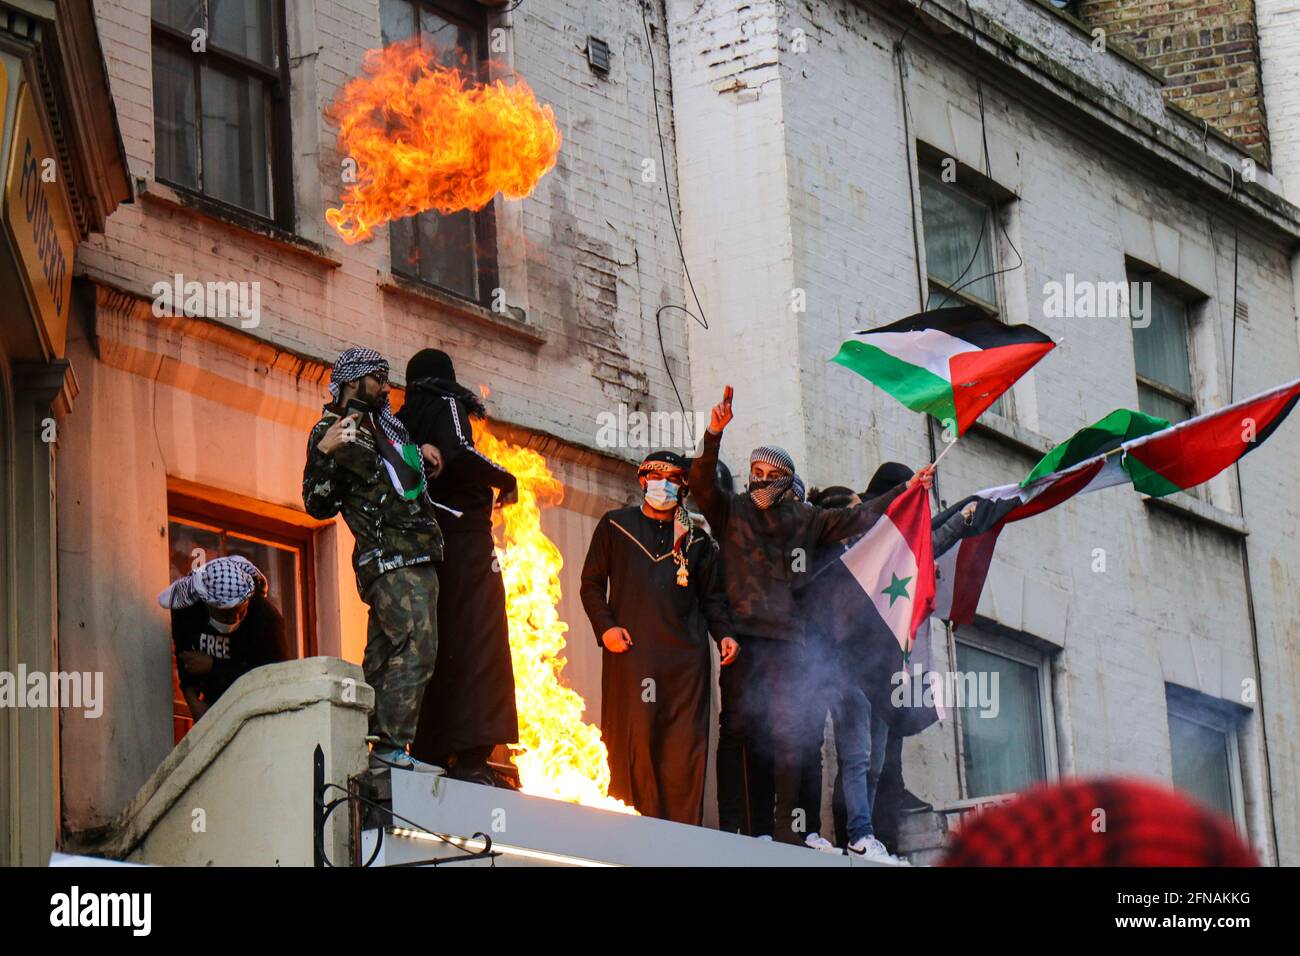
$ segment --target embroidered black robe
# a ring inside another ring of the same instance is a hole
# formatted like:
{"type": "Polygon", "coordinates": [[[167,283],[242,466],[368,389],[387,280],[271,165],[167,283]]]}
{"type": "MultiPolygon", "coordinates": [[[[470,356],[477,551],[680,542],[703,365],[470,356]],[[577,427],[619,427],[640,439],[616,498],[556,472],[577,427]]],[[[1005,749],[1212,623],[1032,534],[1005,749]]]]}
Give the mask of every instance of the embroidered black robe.
{"type": "Polygon", "coordinates": [[[635,506],[608,512],[597,525],[583,566],[581,599],[598,639],[613,626],[627,629],[634,646],[623,654],[603,651],[601,732],[609,752],[612,795],[634,805],[641,814],[696,825],[702,824],[711,663],[707,640],[734,636],[717,545],[698,528],[687,551],[688,585],[677,584],[677,565],[672,554],[674,523],[650,518],[635,506]]]}

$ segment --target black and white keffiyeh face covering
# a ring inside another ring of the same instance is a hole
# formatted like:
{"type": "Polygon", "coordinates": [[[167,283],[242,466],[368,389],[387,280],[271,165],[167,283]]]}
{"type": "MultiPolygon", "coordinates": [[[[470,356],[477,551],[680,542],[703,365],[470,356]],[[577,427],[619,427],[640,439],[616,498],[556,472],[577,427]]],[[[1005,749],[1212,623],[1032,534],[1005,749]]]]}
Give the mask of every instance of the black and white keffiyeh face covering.
{"type": "MultiPolygon", "coordinates": [[[[343,386],[371,374],[382,372],[386,378],[389,371],[389,364],[377,351],[362,347],[351,347],[343,352],[334,364],[328,389],[337,404],[343,386]]],[[[389,401],[385,396],[382,407],[375,413],[375,418],[389,440],[398,445],[409,444],[411,440],[405,427],[393,413],[389,401]]]]}
{"type": "Polygon", "coordinates": [[[225,556],[208,561],[190,574],[176,580],[158,596],[158,603],[166,609],[183,609],[200,602],[214,609],[230,609],[240,605],[265,586],[265,578],[254,564],[242,556],[225,556]]]}
{"type": "Polygon", "coordinates": [[[786,470],[788,474],[775,479],[758,482],[751,480],[749,484],[749,495],[755,506],[761,509],[769,508],[789,493],[798,501],[805,501],[805,486],[796,471],[793,459],[785,450],[777,446],[760,446],[752,452],[749,460],[751,467],[756,462],[762,462],[786,470]]]}

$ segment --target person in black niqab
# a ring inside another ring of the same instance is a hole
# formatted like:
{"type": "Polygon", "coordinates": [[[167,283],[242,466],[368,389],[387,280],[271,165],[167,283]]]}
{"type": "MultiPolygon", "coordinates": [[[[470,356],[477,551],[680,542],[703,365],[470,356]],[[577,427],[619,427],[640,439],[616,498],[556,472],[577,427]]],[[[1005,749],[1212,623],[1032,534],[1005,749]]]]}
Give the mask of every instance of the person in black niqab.
{"type": "Polygon", "coordinates": [[[481,398],[457,382],[451,357],[439,349],[426,349],[416,354],[407,365],[406,401],[398,415],[416,443],[435,445],[441,453],[442,471],[427,484],[432,500],[462,513],[460,517],[439,509],[439,521],[444,537],[444,558],[437,567],[441,589],[437,612],[440,639],[434,675],[427,686],[411,753],[419,759],[446,766],[451,776],[485,784],[502,783],[487,765],[493,747],[518,740],[515,691],[502,578],[494,563],[495,547],[492,535],[492,508],[517,501],[517,479],[475,449],[470,417],[487,415],[481,398]]]}

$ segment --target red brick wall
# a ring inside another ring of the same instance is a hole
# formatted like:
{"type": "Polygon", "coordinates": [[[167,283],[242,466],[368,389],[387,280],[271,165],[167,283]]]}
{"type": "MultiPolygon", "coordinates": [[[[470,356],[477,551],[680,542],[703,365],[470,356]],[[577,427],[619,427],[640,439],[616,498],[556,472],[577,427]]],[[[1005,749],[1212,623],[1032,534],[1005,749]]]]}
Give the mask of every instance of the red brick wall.
{"type": "Polygon", "coordinates": [[[1260,59],[1254,0],[1078,0],[1077,14],[1088,26],[1105,28],[1108,43],[1126,49],[1167,79],[1166,100],[1203,119],[1237,143],[1267,161],[1269,147],[1260,74],[1260,59]]]}

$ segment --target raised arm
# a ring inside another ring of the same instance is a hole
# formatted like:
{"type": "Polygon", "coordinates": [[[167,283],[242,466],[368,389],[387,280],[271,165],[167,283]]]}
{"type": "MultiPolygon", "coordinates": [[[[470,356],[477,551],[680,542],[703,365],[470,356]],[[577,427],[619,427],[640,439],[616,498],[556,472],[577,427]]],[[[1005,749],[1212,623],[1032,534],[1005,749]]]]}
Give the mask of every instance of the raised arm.
{"type": "Polygon", "coordinates": [[[709,428],[704,437],[700,453],[692,462],[688,477],[690,492],[710,526],[715,537],[721,536],[726,521],[730,503],[729,497],[719,483],[717,475],[718,458],[722,433],[732,417],[731,402],[733,391],[731,386],[725,386],[723,400],[712,409],[709,428]]]}

